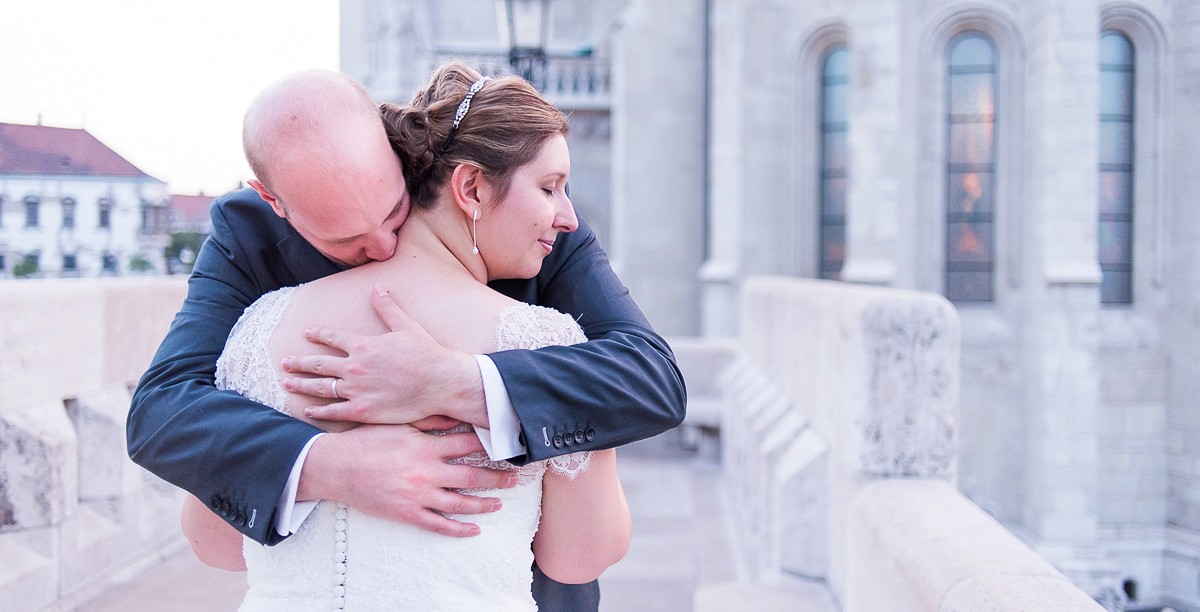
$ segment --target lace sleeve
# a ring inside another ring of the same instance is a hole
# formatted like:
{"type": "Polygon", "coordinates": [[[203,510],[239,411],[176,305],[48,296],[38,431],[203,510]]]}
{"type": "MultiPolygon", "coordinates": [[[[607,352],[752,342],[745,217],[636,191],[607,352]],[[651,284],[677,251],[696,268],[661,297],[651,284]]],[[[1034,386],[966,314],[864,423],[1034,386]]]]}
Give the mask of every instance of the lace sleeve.
{"type": "Polygon", "coordinates": [[[550,308],[526,304],[519,304],[500,312],[497,328],[497,350],[526,349],[535,349],[555,345],[570,345],[586,342],[587,338],[578,324],[571,316],[550,308]]]}
{"type": "Polygon", "coordinates": [[[547,469],[551,472],[565,477],[569,480],[573,480],[579,475],[586,471],[590,465],[591,459],[591,451],[584,451],[551,458],[546,461],[547,469]]]}
{"type": "Polygon", "coordinates": [[[289,302],[295,287],[286,287],[264,295],[246,309],[231,331],[224,349],[216,364],[215,383],[219,389],[236,391],[244,396],[286,413],[287,394],[279,383],[277,371],[269,355],[268,344],[289,302]]]}
{"type": "MultiPolygon", "coordinates": [[[[521,304],[501,312],[497,329],[497,350],[522,349],[534,349],[554,345],[570,345],[586,342],[587,338],[579,325],[571,316],[550,308],[525,304],[521,304]]],[[[591,451],[583,451],[553,458],[546,460],[546,468],[552,472],[573,480],[588,469],[591,459],[591,451]]]]}

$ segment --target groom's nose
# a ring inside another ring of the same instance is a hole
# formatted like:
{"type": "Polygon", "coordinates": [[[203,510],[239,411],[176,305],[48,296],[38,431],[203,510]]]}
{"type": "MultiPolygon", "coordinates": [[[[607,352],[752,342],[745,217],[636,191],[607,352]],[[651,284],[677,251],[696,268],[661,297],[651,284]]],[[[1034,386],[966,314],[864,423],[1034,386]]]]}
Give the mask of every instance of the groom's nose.
{"type": "Polygon", "coordinates": [[[374,236],[364,250],[364,254],[371,260],[377,261],[381,261],[389,259],[394,255],[397,244],[397,236],[395,232],[387,231],[381,231],[374,236]]]}

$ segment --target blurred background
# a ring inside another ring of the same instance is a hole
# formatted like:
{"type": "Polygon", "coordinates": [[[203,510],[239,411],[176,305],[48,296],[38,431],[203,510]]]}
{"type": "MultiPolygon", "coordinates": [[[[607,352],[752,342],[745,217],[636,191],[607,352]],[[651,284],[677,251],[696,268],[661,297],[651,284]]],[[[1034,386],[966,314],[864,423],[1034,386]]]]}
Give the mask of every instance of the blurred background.
{"type": "Polygon", "coordinates": [[[657,527],[684,522],[688,530],[640,550],[612,571],[609,609],[800,609],[932,609],[921,603],[988,592],[1011,609],[1065,609],[1074,591],[1107,610],[1200,609],[1200,172],[1200,3],[1186,0],[594,0],[210,0],[0,0],[0,363],[0,387],[20,391],[0,400],[0,559],[0,601],[30,602],[18,609],[79,606],[178,553],[173,491],[132,467],[122,455],[126,398],[183,297],[183,280],[208,229],[208,202],[251,178],[240,149],[241,114],[260,88],[295,69],[336,68],[363,82],[378,101],[403,102],[440,61],[459,56],[488,73],[516,72],[544,91],[571,118],[572,201],[597,232],[617,271],[658,331],[671,338],[690,388],[689,419],[671,438],[629,452],[630,501],[657,527]],[[692,483],[662,498],[663,479],[692,483]],[[126,544],[120,554],[96,533],[126,544]],[[696,519],[720,512],[717,526],[696,519]]]}

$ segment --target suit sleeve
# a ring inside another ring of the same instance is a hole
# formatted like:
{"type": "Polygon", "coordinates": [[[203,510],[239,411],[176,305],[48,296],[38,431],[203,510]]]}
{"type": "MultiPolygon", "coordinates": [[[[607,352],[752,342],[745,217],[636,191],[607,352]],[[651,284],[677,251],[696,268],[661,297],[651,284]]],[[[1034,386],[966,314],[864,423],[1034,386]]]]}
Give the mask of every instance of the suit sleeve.
{"type": "Polygon", "coordinates": [[[190,492],[244,534],[261,543],[273,544],[281,540],[273,527],[277,503],[293,464],[305,443],[318,432],[316,428],[232,392],[218,390],[214,385],[215,366],[229,333],[245,308],[265,292],[220,205],[213,207],[213,231],[201,249],[189,284],[187,297],[134,394],[127,424],[128,453],[134,462],[167,481],[190,492]]]}
{"type": "Polygon", "coordinates": [[[536,350],[503,351],[490,355],[501,374],[520,421],[528,460],[541,460],[571,452],[611,448],[656,435],[681,424],[685,414],[686,394],[684,382],[668,344],[655,332],[611,268],[608,257],[583,221],[556,262],[547,262],[538,279],[536,302],[576,316],[590,341],[569,347],[552,346],[536,350]]]}

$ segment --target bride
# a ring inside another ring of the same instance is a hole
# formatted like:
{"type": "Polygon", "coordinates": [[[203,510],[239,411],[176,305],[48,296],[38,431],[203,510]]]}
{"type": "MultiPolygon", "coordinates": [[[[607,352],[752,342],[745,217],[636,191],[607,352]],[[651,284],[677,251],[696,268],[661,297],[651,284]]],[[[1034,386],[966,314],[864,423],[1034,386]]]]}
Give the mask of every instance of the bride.
{"type": "MultiPolygon", "coordinates": [[[[407,106],[383,105],[383,121],[406,176],[412,210],[398,231],[395,255],[297,287],[288,287],[265,295],[248,308],[230,335],[218,364],[217,383],[301,419],[322,401],[285,391],[279,383],[283,357],[332,350],[303,340],[306,328],[319,324],[365,335],[386,332],[366,296],[389,296],[440,343],[475,354],[586,342],[583,332],[570,316],[542,307],[520,303],[487,288],[487,281],[535,277],[559,234],[574,231],[578,222],[565,190],[570,171],[564,115],[519,77],[484,78],[460,61],[441,66],[407,106]]],[[[511,488],[468,492],[498,499],[500,511],[470,517],[480,528],[475,538],[448,538],[402,523],[384,520],[334,501],[321,501],[296,534],[273,547],[265,547],[243,537],[192,497],[184,507],[183,525],[196,553],[206,563],[228,569],[248,569],[249,588],[241,610],[537,610],[531,591],[533,561],[551,578],[566,583],[589,583],[626,553],[631,529],[628,507],[617,476],[613,449],[560,457],[519,467],[474,454],[461,461],[514,472],[516,485],[511,488]]],[[[342,430],[354,424],[311,420],[325,430],[342,430]]],[[[459,424],[449,436],[470,428],[459,424]]]]}

